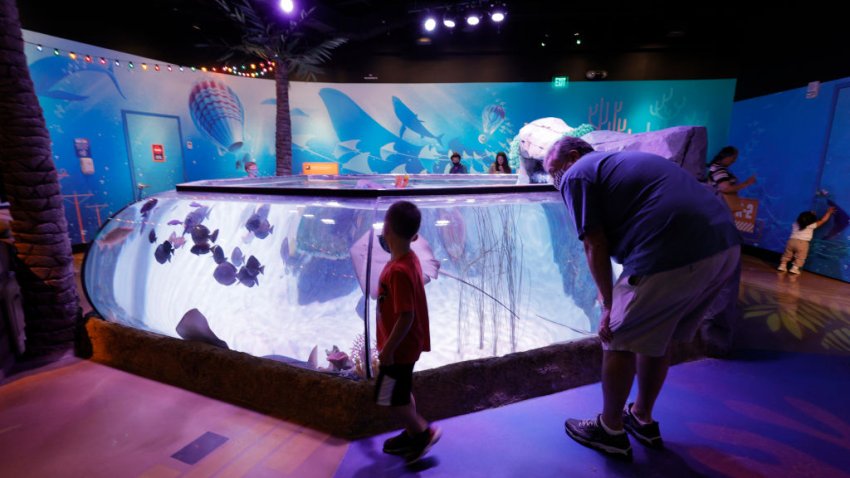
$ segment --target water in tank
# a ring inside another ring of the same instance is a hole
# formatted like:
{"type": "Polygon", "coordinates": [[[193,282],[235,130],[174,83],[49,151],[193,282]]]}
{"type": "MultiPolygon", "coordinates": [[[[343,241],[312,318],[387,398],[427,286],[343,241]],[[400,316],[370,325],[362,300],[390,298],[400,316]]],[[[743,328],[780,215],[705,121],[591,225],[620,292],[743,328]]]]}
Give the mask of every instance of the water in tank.
{"type": "Polygon", "coordinates": [[[377,242],[386,208],[399,199],[415,202],[423,213],[419,239],[412,244],[426,276],[432,351],[422,354],[417,371],[475,358],[498,356],[580,338],[596,332],[599,314],[596,292],[584,255],[559,194],[548,185],[515,186],[515,177],[411,177],[406,188],[395,188],[397,177],[295,177],[193,182],[132,204],[109,219],[91,245],[84,264],[84,286],[91,303],[104,319],[159,334],[194,340],[323,372],[353,377],[370,376],[375,356],[375,293],[377,276],[388,258],[377,242]]]}

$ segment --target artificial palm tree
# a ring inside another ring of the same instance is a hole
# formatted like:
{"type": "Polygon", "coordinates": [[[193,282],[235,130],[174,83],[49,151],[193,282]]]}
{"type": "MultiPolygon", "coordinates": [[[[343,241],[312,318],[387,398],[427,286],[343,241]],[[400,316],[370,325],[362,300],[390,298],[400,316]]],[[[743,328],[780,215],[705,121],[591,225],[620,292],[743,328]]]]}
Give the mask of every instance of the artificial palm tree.
{"type": "Polygon", "coordinates": [[[276,95],[276,175],[292,175],[292,156],[291,123],[289,105],[289,75],[313,81],[322,70],[318,66],[330,59],[331,51],[345,43],[347,39],[341,37],[317,38],[325,28],[311,17],[315,9],[303,11],[293,19],[286,19],[272,13],[276,8],[273,0],[216,0],[220,7],[242,30],[240,41],[232,44],[224,44],[230,51],[221,60],[225,61],[239,54],[260,58],[275,65],[276,95]]]}
{"type": "Polygon", "coordinates": [[[28,69],[19,17],[15,0],[0,0],[0,170],[13,221],[11,227],[17,251],[17,279],[21,289],[26,329],[26,350],[29,355],[42,355],[67,348],[73,343],[75,326],[79,315],[79,307],[68,228],[56,169],[52,159],[51,141],[28,69]]]}

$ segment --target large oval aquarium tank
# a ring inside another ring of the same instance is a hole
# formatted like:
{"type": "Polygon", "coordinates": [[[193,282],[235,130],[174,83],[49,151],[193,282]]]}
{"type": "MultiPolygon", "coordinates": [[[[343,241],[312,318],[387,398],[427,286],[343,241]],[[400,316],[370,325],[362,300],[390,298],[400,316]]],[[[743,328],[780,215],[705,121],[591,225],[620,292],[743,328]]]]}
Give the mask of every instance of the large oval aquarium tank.
{"type": "Polygon", "coordinates": [[[395,200],[413,201],[423,212],[419,238],[412,245],[422,264],[429,309],[432,351],[423,354],[416,368],[421,370],[472,359],[499,356],[581,338],[596,332],[599,314],[594,284],[564,204],[552,185],[516,185],[516,176],[429,176],[407,177],[400,185],[394,176],[321,176],[204,181],[180,185],[176,190],[146,198],[116,213],[103,227],[87,253],[82,280],[90,302],[103,318],[131,327],[178,338],[197,341],[326,373],[352,377],[372,377],[375,366],[375,318],[377,277],[389,257],[377,243],[385,211],[395,200]]]}

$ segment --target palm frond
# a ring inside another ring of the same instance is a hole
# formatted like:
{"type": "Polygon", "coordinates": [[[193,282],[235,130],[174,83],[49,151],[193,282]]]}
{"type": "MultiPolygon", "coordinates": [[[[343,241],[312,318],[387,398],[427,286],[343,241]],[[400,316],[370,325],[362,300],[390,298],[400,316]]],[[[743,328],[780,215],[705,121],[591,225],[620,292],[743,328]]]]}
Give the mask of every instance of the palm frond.
{"type": "Polygon", "coordinates": [[[222,61],[243,55],[262,58],[269,61],[283,60],[292,76],[314,80],[321,71],[319,65],[329,60],[332,51],[347,42],[346,38],[338,37],[318,41],[318,38],[333,30],[330,26],[313,18],[315,7],[304,10],[293,19],[282,24],[277,17],[269,18],[254,6],[255,0],[216,0],[216,3],[226,16],[239,25],[242,34],[238,42],[221,42],[223,47],[229,51],[222,61]]]}

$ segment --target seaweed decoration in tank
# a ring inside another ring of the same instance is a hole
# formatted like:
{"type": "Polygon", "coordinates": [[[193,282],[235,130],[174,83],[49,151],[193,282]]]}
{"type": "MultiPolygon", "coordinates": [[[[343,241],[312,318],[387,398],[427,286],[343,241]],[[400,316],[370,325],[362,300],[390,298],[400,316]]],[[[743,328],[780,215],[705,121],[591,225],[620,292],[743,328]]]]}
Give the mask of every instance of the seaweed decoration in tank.
{"type": "Polygon", "coordinates": [[[454,279],[462,283],[458,303],[457,354],[462,357],[465,347],[465,338],[471,326],[476,328],[477,349],[482,350],[487,346],[491,347],[490,354],[499,355],[500,334],[507,327],[510,352],[515,352],[518,344],[517,323],[520,318],[518,313],[522,288],[522,246],[518,239],[516,223],[516,212],[507,207],[491,208],[466,209],[472,217],[469,225],[476,234],[469,239],[477,241],[477,256],[471,258],[466,254],[456,257],[453,263],[458,269],[457,275],[441,270],[441,275],[454,279]],[[471,317],[475,325],[470,324],[471,317]]]}

